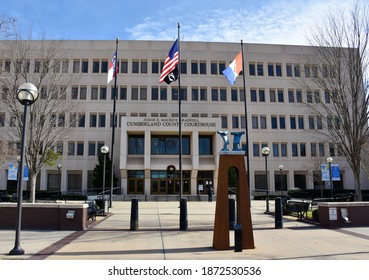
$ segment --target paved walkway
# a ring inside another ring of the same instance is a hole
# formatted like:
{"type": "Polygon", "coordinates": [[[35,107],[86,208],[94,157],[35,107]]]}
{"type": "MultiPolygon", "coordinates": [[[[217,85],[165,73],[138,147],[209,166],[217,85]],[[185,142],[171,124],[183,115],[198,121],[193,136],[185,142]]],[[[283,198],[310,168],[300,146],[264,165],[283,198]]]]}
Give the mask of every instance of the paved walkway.
{"type": "MultiPolygon", "coordinates": [[[[246,260],[289,260],[293,259],[312,260],[322,259],[327,260],[369,260],[369,227],[354,228],[327,229],[311,224],[297,221],[294,217],[284,216],[283,229],[275,229],[273,216],[264,214],[265,202],[261,201],[252,201],[252,216],[254,239],[256,248],[239,252],[232,250],[216,250],[212,248],[215,202],[187,202],[188,214],[188,231],[179,231],[179,202],[139,202],[139,231],[130,231],[130,202],[114,201],[108,217],[98,217],[96,225],[86,231],[21,231],[21,247],[25,250],[25,254],[21,256],[11,256],[7,254],[14,247],[15,231],[0,230],[0,260],[23,259],[74,260],[182,260],[223,260],[227,259],[246,260]]],[[[230,246],[234,245],[234,233],[230,230],[230,246]]],[[[271,203],[271,210],[275,206],[271,203]]]]}

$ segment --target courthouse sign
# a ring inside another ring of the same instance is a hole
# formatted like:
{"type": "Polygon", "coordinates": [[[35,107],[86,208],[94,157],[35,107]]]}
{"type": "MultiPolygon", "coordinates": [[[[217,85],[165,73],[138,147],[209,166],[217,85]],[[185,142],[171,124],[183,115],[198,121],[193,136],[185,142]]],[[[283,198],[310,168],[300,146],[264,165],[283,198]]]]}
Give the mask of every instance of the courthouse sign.
{"type": "MultiPolygon", "coordinates": [[[[126,125],[127,130],[147,129],[148,130],[178,130],[179,124],[179,119],[175,117],[122,117],[122,126],[126,125]]],[[[220,118],[190,118],[182,117],[181,122],[181,126],[184,130],[188,130],[190,131],[194,130],[203,131],[201,130],[210,131],[215,131],[219,128],[220,124],[220,118]]]]}

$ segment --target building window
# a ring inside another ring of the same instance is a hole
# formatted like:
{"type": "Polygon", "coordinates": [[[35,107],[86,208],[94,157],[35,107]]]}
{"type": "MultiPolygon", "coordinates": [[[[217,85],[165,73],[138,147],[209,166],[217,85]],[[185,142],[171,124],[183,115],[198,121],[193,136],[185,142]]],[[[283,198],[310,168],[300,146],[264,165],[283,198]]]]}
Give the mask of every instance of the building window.
{"type": "Polygon", "coordinates": [[[198,88],[192,88],[191,91],[191,97],[192,101],[198,101],[199,99],[199,92],[198,88]]]}
{"type": "Polygon", "coordinates": [[[232,116],[232,128],[234,129],[239,128],[239,120],[238,116],[232,116]]]}
{"type": "Polygon", "coordinates": [[[167,100],[167,88],[165,87],[161,87],[160,90],[160,100],[167,100]]]}
{"type": "Polygon", "coordinates": [[[304,117],[302,116],[298,116],[298,128],[300,129],[304,129],[304,117]]]}
{"type": "Polygon", "coordinates": [[[106,100],[107,98],[107,88],[105,87],[100,87],[100,100],[106,100]]]}
{"type": "Polygon", "coordinates": [[[273,153],[273,157],[279,157],[279,144],[277,143],[273,143],[272,146],[273,153]]]}
{"type": "Polygon", "coordinates": [[[294,91],[292,90],[288,90],[288,97],[289,103],[294,103],[295,102],[294,97],[294,91]]]}
{"type": "Polygon", "coordinates": [[[120,89],[119,99],[122,100],[127,100],[127,88],[125,86],[121,86],[120,89]]]}
{"type": "Polygon", "coordinates": [[[90,116],[90,127],[97,127],[97,114],[93,113],[91,113],[90,116]]]}
{"type": "Polygon", "coordinates": [[[251,98],[251,102],[257,102],[257,93],[256,89],[251,89],[250,92],[251,98]]]}
{"type": "Polygon", "coordinates": [[[254,129],[258,129],[259,128],[258,121],[258,116],[252,116],[252,128],[254,129]]]}
{"type": "MultiPolygon", "coordinates": [[[[151,153],[154,155],[177,155],[179,152],[179,138],[176,136],[165,136],[162,135],[158,136],[152,136],[151,139],[151,153]]],[[[188,136],[182,136],[182,152],[185,156],[190,154],[190,137],[188,136]]]]}
{"type": "Polygon", "coordinates": [[[120,69],[119,69],[121,73],[128,73],[128,61],[126,60],[121,60],[120,67],[120,69]]]}
{"type": "Polygon", "coordinates": [[[249,75],[251,76],[255,76],[256,74],[255,63],[249,63],[249,75]]]}
{"type": "Polygon", "coordinates": [[[131,100],[138,100],[138,87],[136,86],[132,86],[131,91],[131,100]]]}
{"type": "Polygon", "coordinates": [[[274,76],[274,64],[268,63],[268,76],[274,76]]]}
{"type": "Polygon", "coordinates": [[[293,143],[291,144],[292,150],[292,155],[293,157],[297,157],[298,155],[298,147],[297,143],[293,143]]]}
{"type": "Polygon", "coordinates": [[[319,143],[318,146],[319,151],[319,155],[320,157],[324,157],[325,155],[325,148],[324,143],[319,143]]]}
{"type": "Polygon", "coordinates": [[[154,74],[158,74],[159,72],[159,62],[157,61],[152,61],[152,65],[151,69],[152,68],[151,72],[154,74]]]}
{"type": "Polygon", "coordinates": [[[283,103],[284,101],[284,94],[283,90],[278,90],[278,95],[277,93],[278,97],[278,101],[279,103],[283,103]]]}
{"type": "Polygon", "coordinates": [[[256,157],[260,157],[260,147],[259,143],[253,143],[253,156],[256,157]]]}
{"type": "Polygon", "coordinates": [[[81,72],[84,73],[88,73],[88,61],[82,61],[82,65],[81,72]]]}
{"type": "Polygon", "coordinates": [[[95,62],[95,60],[91,63],[93,63],[92,66],[92,72],[95,73],[99,73],[100,71],[100,61],[96,60],[95,62]]]}
{"type": "Polygon", "coordinates": [[[228,120],[227,116],[221,116],[221,125],[222,129],[227,128],[228,128],[228,120]]]}
{"type": "Polygon", "coordinates": [[[276,64],[276,75],[277,77],[281,77],[282,75],[282,65],[280,64],[276,64]]]}
{"type": "Polygon", "coordinates": [[[304,143],[300,143],[300,156],[302,157],[306,157],[306,144],[304,143]]]}
{"type": "Polygon", "coordinates": [[[101,73],[107,73],[108,71],[108,62],[107,60],[103,60],[101,63],[101,73]]]}
{"type": "Polygon", "coordinates": [[[287,157],[287,144],[285,143],[281,143],[281,156],[283,157],[287,157]]]}
{"type": "Polygon", "coordinates": [[[296,77],[300,77],[300,66],[296,64],[294,64],[294,76],[296,77]]]}
{"type": "Polygon", "coordinates": [[[96,142],[88,142],[88,156],[95,156],[96,154],[96,142]]]}
{"type": "Polygon", "coordinates": [[[198,74],[198,62],[196,61],[192,61],[191,64],[191,74],[198,74]]]}
{"type": "Polygon", "coordinates": [[[280,116],[279,119],[280,130],[281,129],[285,129],[286,128],[285,121],[285,117],[284,116],[280,116]]]}
{"type": "Polygon", "coordinates": [[[143,155],[144,153],[144,135],[129,135],[128,140],[128,154],[138,154],[143,155]]]}
{"type": "Polygon", "coordinates": [[[297,90],[296,93],[296,99],[297,103],[302,103],[302,94],[301,90],[297,90]]]}
{"type": "Polygon", "coordinates": [[[327,103],[327,104],[331,102],[330,99],[331,101],[330,94],[330,93],[326,91],[324,93],[325,103],[327,103]]]}
{"type": "Polygon", "coordinates": [[[214,75],[218,75],[218,67],[217,62],[211,62],[211,74],[214,75]]]}
{"type": "Polygon", "coordinates": [[[78,60],[74,60],[73,63],[73,73],[80,73],[80,61],[78,60]]]}
{"type": "Polygon", "coordinates": [[[101,127],[105,127],[106,125],[106,115],[104,114],[99,114],[99,121],[98,126],[101,127]]]}
{"type": "Polygon", "coordinates": [[[159,88],[157,87],[152,87],[151,90],[151,100],[159,100],[159,88]]]}
{"type": "Polygon", "coordinates": [[[207,101],[207,88],[200,88],[200,101],[207,101]]]}
{"type": "Polygon", "coordinates": [[[310,146],[310,152],[312,157],[316,157],[317,155],[317,144],[315,143],[311,143],[310,146]]]}
{"type": "Polygon", "coordinates": [[[220,101],[227,101],[227,92],[225,88],[221,88],[220,91],[220,101]]]}
{"type": "Polygon", "coordinates": [[[292,77],[292,65],[290,64],[286,64],[286,73],[287,77],[292,77]]]}
{"type": "Polygon", "coordinates": [[[200,74],[205,75],[206,75],[206,71],[207,73],[206,68],[206,62],[201,61],[200,64],[200,74]]]}
{"type": "Polygon", "coordinates": [[[216,88],[212,88],[211,91],[212,101],[218,101],[218,89],[216,88]]]}
{"type": "Polygon", "coordinates": [[[265,102],[265,90],[263,89],[259,89],[259,102],[265,102]]]}
{"type": "Polygon", "coordinates": [[[97,100],[98,98],[98,88],[96,87],[92,87],[91,90],[91,100],[97,100]]]}
{"type": "Polygon", "coordinates": [[[75,142],[68,142],[68,156],[74,156],[75,154],[75,142]]]}
{"type": "Polygon", "coordinates": [[[257,63],[257,66],[258,76],[263,76],[264,75],[263,68],[263,64],[261,63],[257,63]]]}
{"type": "Polygon", "coordinates": [[[212,136],[199,136],[199,155],[211,155],[213,154],[212,143],[212,136]]]}
{"type": "Polygon", "coordinates": [[[231,101],[233,101],[237,102],[238,100],[238,90],[236,89],[231,89],[231,101]]]}
{"type": "Polygon", "coordinates": [[[260,116],[260,128],[262,129],[266,129],[267,127],[267,125],[266,116],[260,116]]]}
{"type": "Polygon", "coordinates": [[[271,128],[273,129],[277,129],[278,127],[277,121],[277,117],[275,116],[271,116],[271,128]]]}
{"type": "Polygon", "coordinates": [[[84,152],[84,143],[82,142],[77,142],[77,156],[83,156],[84,152]]]}
{"type": "Polygon", "coordinates": [[[276,95],[275,90],[270,90],[269,93],[270,102],[276,102],[276,95]]]}

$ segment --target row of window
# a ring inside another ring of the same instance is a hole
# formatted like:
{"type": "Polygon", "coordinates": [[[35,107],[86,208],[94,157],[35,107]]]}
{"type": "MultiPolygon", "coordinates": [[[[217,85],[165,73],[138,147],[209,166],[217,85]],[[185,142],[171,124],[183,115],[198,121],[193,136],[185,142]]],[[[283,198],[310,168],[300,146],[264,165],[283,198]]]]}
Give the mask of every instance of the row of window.
{"type": "MultiPolygon", "coordinates": [[[[17,73],[23,72],[28,73],[45,73],[49,72],[60,73],[108,73],[109,59],[74,59],[44,60],[38,59],[32,60],[17,60],[12,67],[11,59],[2,59],[0,62],[0,70],[10,73],[12,70],[17,73]]],[[[327,77],[329,72],[326,66],[319,67],[316,65],[301,65],[297,63],[256,62],[249,62],[248,67],[248,76],[289,77],[298,77],[302,76],[302,71],[304,77],[317,77],[320,71],[323,77],[327,77]]],[[[155,59],[151,60],[143,59],[120,59],[117,64],[117,71],[126,74],[148,74],[149,72],[153,74],[160,74],[164,64],[164,59],[155,59]]],[[[227,64],[225,61],[210,60],[209,65],[207,60],[190,60],[192,61],[181,60],[181,74],[202,75],[221,75],[227,64]],[[190,72],[188,68],[189,64],[190,72]]]]}
{"type": "MultiPolygon", "coordinates": [[[[94,112],[89,114],[88,127],[93,128],[103,128],[107,127],[107,113],[98,113],[94,112]]],[[[82,128],[86,127],[86,113],[69,113],[69,127],[75,127],[82,128]]],[[[304,130],[306,125],[305,120],[306,116],[302,115],[291,115],[289,118],[289,129],[294,130],[298,129],[300,130],[304,130]]],[[[270,125],[271,129],[286,129],[286,115],[270,115],[270,125]]],[[[251,119],[252,129],[266,129],[268,128],[266,115],[258,115],[252,114],[251,119]]],[[[50,125],[54,127],[66,127],[66,114],[51,114],[50,119],[50,125]]],[[[323,129],[323,122],[322,117],[309,115],[308,117],[308,129],[313,130],[317,129],[319,130],[323,129]]],[[[245,129],[245,119],[244,115],[231,115],[231,129],[245,129]]],[[[338,117],[333,118],[328,116],[325,120],[327,129],[340,129],[340,121],[338,117]]],[[[228,115],[221,115],[221,129],[228,128],[228,115]]],[[[5,127],[5,113],[0,112],[0,127],[5,127]]],[[[11,116],[9,126],[14,127],[17,125],[16,116],[11,116]]],[[[116,122],[119,128],[121,125],[121,117],[127,114],[119,114],[119,119],[116,115],[116,122]]],[[[208,114],[199,114],[193,113],[192,117],[208,117],[208,114]]],[[[110,114],[110,119],[109,127],[112,127],[112,114],[110,114]]],[[[172,117],[178,117],[177,112],[172,117]]],[[[168,115],[159,115],[162,117],[166,117],[168,115]]],[[[146,113],[140,116],[146,116],[146,113]]]]}
{"type": "MultiPolygon", "coordinates": [[[[308,157],[308,152],[307,150],[310,146],[310,157],[324,157],[328,155],[331,156],[342,156],[342,152],[337,146],[332,143],[328,143],[328,151],[324,142],[310,142],[309,144],[305,142],[294,142],[290,143],[290,155],[288,152],[288,143],[283,142],[279,143],[273,142],[272,144],[270,156],[277,157],[308,157]]],[[[252,151],[253,157],[262,157],[261,149],[269,145],[266,143],[252,143],[252,151]]]]}
{"type": "MultiPolygon", "coordinates": [[[[171,87],[168,93],[168,86],[143,86],[133,85],[128,88],[127,86],[118,86],[116,98],[119,100],[125,100],[144,101],[148,100],[157,101],[178,100],[178,87],[171,87]]],[[[214,87],[200,86],[194,86],[190,88],[190,98],[188,95],[188,90],[186,86],[182,86],[180,95],[182,100],[185,101],[189,100],[194,101],[212,101],[216,102],[221,101],[227,102],[229,99],[233,102],[243,102],[245,98],[243,89],[239,88],[231,88],[229,93],[229,89],[222,87],[214,87]]],[[[321,103],[321,94],[320,90],[308,91],[303,95],[302,91],[298,89],[281,89],[269,88],[269,103],[286,103],[286,97],[289,103],[321,103]],[[287,96],[285,94],[287,91],[287,96]]],[[[71,86],[71,100],[108,100],[108,86],[71,86]]],[[[251,102],[266,102],[266,92],[264,88],[257,89],[251,88],[249,92],[251,102]]],[[[53,92],[54,98],[66,98],[67,92],[66,88],[60,88],[57,92],[53,92]]],[[[324,103],[331,103],[331,99],[336,97],[334,93],[324,92],[324,103]]],[[[47,99],[47,87],[41,87],[40,93],[40,99],[47,99]]],[[[2,88],[2,97],[4,100],[9,92],[6,88],[2,88]]],[[[115,88],[111,87],[109,100],[113,100],[114,96],[115,88]]]]}
{"type": "MultiPolygon", "coordinates": [[[[291,115],[289,118],[289,124],[291,125],[288,127],[292,130],[298,129],[303,130],[305,129],[305,116],[301,115],[291,115]]],[[[286,116],[282,115],[283,116],[271,115],[270,120],[270,127],[273,129],[286,129],[286,116]]],[[[267,115],[252,115],[252,129],[267,129],[267,115]]],[[[321,116],[308,116],[308,129],[311,130],[316,130],[314,129],[323,130],[323,121],[321,116]]],[[[325,120],[326,120],[326,127],[329,129],[335,128],[336,130],[340,129],[340,119],[337,117],[333,118],[328,116],[325,120]]],[[[232,116],[232,128],[238,128],[237,124],[238,122],[238,116],[232,116]]],[[[245,117],[241,116],[241,120],[243,120],[242,125],[244,122],[244,118],[245,117]]],[[[240,127],[244,129],[244,125],[240,127]]]]}

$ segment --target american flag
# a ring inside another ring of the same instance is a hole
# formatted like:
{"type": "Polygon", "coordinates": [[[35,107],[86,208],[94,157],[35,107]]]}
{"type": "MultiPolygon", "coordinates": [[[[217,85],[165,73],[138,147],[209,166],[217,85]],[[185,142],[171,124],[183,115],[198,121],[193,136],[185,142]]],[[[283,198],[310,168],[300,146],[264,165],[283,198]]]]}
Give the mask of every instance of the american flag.
{"type": "MultiPolygon", "coordinates": [[[[178,59],[178,38],[174,43],[169,52],[167,57],[166,57],[162,71],[160,78],[160,83],[164,81],[167,76],[175,70],[179,62],[178,59]]],[[[170,83],[171,82],[176,80],[177,78],[175,73],[174,76],[169,78],[170,83]]]]}

